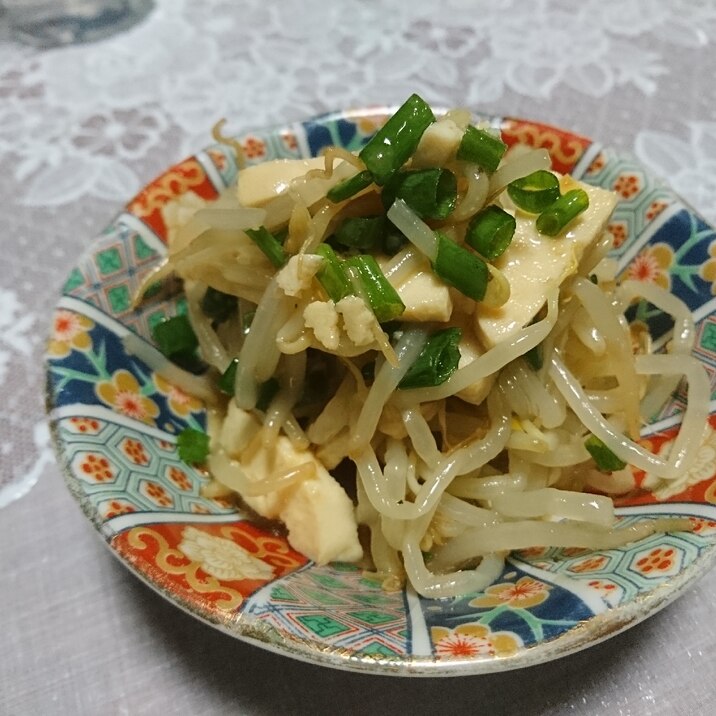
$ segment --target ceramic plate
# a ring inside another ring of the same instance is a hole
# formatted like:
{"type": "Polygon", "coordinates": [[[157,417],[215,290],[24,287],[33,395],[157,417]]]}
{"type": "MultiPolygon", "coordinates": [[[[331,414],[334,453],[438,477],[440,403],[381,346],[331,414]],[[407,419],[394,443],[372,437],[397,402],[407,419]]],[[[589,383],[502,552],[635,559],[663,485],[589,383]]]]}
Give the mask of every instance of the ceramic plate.
{"type": "MultiPolygon", "coordinates": [[[[590,552],[579,549],[532,549],[512,554],[498,580],[483,592],[446,600],[426,600],[409,591],[389,593],[351,564],[315,565],[225,502],[202,497],[203,476],[177,459],[176,436],[185,426],[205,426],[203,404],[177,389],[123,349],[122,337],[132,332],[147,340],[155,323],[184,310],[184,300],[156,297],[136,312],[131,299],[143,276],[160,261],[171,226],[236,180],[236,159],[225,146],[213,146],[176,165],[143,189],[93,242],[68,277],[56,310],[47,356],[47,397],[55,445],[70,490],[108,545],[131,571],[179,607],[232,635],[268,649],[317,664],[358,671],[402,675],[459,675],[511,669],[563,656],[615,634],[660,609],[706,571],[716,556],[716,435],[711,431],[697,466],[657,496],[639,490],[619,503],[619,513],[625,524],[654,515],[683,515],[693,522],[693,532],[657,535],[618,549],[590,552]]],[[[620,200],[610,225],[620,275],[669,288],[692,308],[699,331],[695,351],[713,377],[716,362],[716,236],[713,229],[633,159],[572,133],[531,121],[492,117],[508,145],[520,142],[549,149],[555,169],[617,192],[620,200]]],[[[250,162],[315,155],[328,144],[358,150],[386,118],[387,108],[331,114],[294,125],[250,133],[240,138],[250,162]]],[[[642,434],[653,451],[665,451],[677,431],[684,400],[683,386],[642,434]]],[[[656,338],[665,341],[671,326],[668,318],[648,304],[639,304],[633,319],[647,322],[656,338]]],[[[645,475],[635,474],[637,488],[645,475]]]]}

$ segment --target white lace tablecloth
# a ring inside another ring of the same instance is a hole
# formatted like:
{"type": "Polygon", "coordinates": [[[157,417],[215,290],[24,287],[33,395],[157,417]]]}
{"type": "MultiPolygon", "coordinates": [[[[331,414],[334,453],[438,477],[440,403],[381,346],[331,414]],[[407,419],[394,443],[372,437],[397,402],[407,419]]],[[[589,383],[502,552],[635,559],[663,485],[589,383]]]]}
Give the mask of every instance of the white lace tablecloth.
{"type": "Polygon", "coordinates": [[[329,671],[280,657],[230,639],[188,617],[135,580],[108,554],[67,492],[54,459],[44,418],[42,353],[50,312],[75,258],[128,198],[164,168],[207,143],[209,127],[222,116],[237,130],[300,119],[332,109],[371,104],[397,104],[415,90],[432,103],[524,117],[561,125],[635,154],[713,222],[716,215],[716,2],[689,0],[476,1],[466,0],[360,0],[291,2],[163,0],[143,25],[99,43],[42,52],[0,39],[0,186],[3,256],[0,277],[0,714],[62,714],[479,713],[702,714],[713,709],[716,678],[716,573],[711,573],[674,605],[626,633],[572,657],[521,672],[453,680],[394,680],[329,671]]]}

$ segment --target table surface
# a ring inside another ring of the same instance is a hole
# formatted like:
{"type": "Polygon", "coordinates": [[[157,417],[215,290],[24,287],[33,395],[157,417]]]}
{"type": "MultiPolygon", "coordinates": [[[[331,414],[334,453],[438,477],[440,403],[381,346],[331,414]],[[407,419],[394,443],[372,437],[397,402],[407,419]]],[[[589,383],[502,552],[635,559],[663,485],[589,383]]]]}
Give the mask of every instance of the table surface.
{"type": "Polygon", "coordinates": [[[716,663],[716,572],[710,573],[677,602],[630,631],[566,659],[517,672],[447,680],[382,678],[323,669],[277,656],[222,635],[171,606],[133,577],[109,554],[66,490],[54,458],[44,417],[42,353],[51,310],[76,257],[129,197],[166,166],[208,143],[208,128],[221,116],[236,130],[295,120],[340,107],[398,103],[415,90],[432,103],[524,117],[560,125],[632,153],[668,181],[707,218],[716,221],[716,3],[703,1],[583,0],[579,3],[534,0],[528,6],[514,1],[422,0],[269,3],[260,1],[198,3],[162,0],[139,27],[98,43],[42,52],[0,39],[0,200],[5,251],[0,274],[0,547],[3,571],[0,581],[0,712],[9,714],[370,713],[482,713],[701,714],[713,706],[716,663]]]}

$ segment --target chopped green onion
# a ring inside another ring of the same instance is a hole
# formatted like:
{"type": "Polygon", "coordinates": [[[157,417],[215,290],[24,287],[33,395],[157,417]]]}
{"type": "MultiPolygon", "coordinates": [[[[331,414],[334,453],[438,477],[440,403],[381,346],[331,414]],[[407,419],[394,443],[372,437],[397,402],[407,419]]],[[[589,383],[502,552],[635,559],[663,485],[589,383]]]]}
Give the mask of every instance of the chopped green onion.
{"type": "Polygon", "coordinates": [[[271,402],[280,388],[280,382],[273,376],[259,386],[259,392],[256,404],[256,409],[263,412],[267,410],[271,402]]]}
{"type": "Polygon", "coordinates": [[[258,247],[266,256],[273,265],[278,268],[282,267],[287,261],[287,255],[281,244],[277,238],[271,234],[265,226],[261,226],[256,229],[246,229],[245,233],[256,243],[258,247]]]}
{"type": "Polygon", "coordinates": [[[186,428],[177,436],[177,443],[178,453],[181,460],[188,464],[199,464],[204,462],[209,452],[209,435],[199,430],[191,428],[186,428]]]}
{"type": "Polygon", "coordinates": [[[579,214],[589,207],[589,197],[583,189],[574,189],[567,192],[542,212],[537,219],[536,225],[539,232],[549,236],[556,236],[579,214]]]}
{"type": "Polygon", "coordinates": [[[397,172],[385,186],[382,192],[382,200],[386,209],[390,207],[396,198],[402,198],[413,210],[421,218],[441,220],[447,218],[454,208],[457,202],[457,181],[455,175],[447,169],[435,168],[428,168],[419,170],[397,172]]]}
{"type": "Polygon", "coordinates": [[[338,203],[347,199],[369,186],[373,181],[373,176],[370,171],[365,170],[341,181],[328,190],[327,194],[327,198],[334,203],[338,203]]]}
{"type": "Polygon", "coordinates": [[[353,289],[340,260],[333,249],[328,244],[322,243],[316,248],[316,253],[323,257],[324,261],[316,274],[316,277],[331,300],[337,302],[343,298],[353,293],[353,289]]]}
{"type": "Polygon", "coordinates": [[[224,293],[209,286],[201,300],[200,305],[202,312],[209,318],[219,323],[226,321],[237,309],[238,301],[237,297],[229,294],[224,293]]]}
{"type": "Polygon", "coordinates": [[[369,217],[352,217],[346,218],[335,232],[335,240],[339,243],[347,247],[365,250],[373,248],[382,238],[385,232],[386,226],[386,220],[384,215],[369,217]]]}
{"type": "Polygon", "coordinates": [[[524,353],[524,358],[533,371],[539,371],[543,367],[544,361],[544,356],[542,344],[538,344],[524,353]]]}
{"type": "Polygon", "coordinates": [[[627,463],[622,460],[609,449],[601,439],[591,433],[586,439],[584,443],[585,447],[594,460],[599,470],[605,472],[611,472],[624,469],[627,463]]]}
{"type": "Polygon", "coordinates": [[[527,212],[537,214],[543,211],[560,197],[559,181],[554,174],[546,170],[539,170],[515,180],[509,184],[507,188],[508,194],[517,207],[527,212]]]}
{"type": "Polygon", "coordinates": [[[496,205],[489,205],[474,216],[469,225],[465,237],[466,243],[472,247],[488,260],[492,260],[500,256],[507,248],[512,240],[516,226],[516,221],[514,217],[496,205]]]}
{"type": "Polygon", "coordinates": [[[351,277],[359,282],[359,286],[354,286],[356,292],[368,302],[371,309],[380,323],[394,320],[403,313],[405,307],[397,292],[382,272],[375,258],[368,254],[364,254],[345,259],[344,264],[351,277]]]}
{"type": "Polygon", "coordinates": [[[477,164],[483,169],[491,173],[496,170],[508,146],[498,138],[488,131],[469,125],[465,131],[457,151],[457,159],[477,164]]]}
{"type": "Polygon", "coordinates": [[[395,172],[401,168],[414,152],[425,129],[436,120],[428,104],[416,94],[412,94],[408,99],[362,149],[359,156],[379,186],[383,186],[395,172]]]}
{"type": "Polygon", "coordinates": [[[219,379],[218,384],[218,388],[225,393],[233,396],[235,391],[235,383],[236,373],[238,366],[238,358],[234,358],[219,379]]]}
{"type": "Polygon", "coordinates": [[[477,301],[484,299],[489,277],[489,271],[486,263],[477,255],[457,244],[442,233],[436,231],[437,243],[437,254],[433,264],[434,271],[444,282],[452,286],[465,295],[477,301]]]}
{"type": "Polygon", "coordinates": [[[152,333],[154,340],[162,354],[170,358],[180,354],[189,354],[194,352],[198,345],[198,341],[187,316],[182,314],[160,322],[154,326],[152,333]]]}
{"type": "Polygon", "coordinates": [[[383,236],[382,247],[383,252],[389,256],[393,256],[404,247],[408,240],[402,234],[397,231],[395,231],[391,225],[383,236]]]}
{"type": "Polygon", "coordinates": [[[400,389],[431,387],[444,383],[457,369],[460,358],[459,344],[462,333],[461,328],[451,327],[436,332],[428,338],[423,348],[398,385],[400,389]]]}

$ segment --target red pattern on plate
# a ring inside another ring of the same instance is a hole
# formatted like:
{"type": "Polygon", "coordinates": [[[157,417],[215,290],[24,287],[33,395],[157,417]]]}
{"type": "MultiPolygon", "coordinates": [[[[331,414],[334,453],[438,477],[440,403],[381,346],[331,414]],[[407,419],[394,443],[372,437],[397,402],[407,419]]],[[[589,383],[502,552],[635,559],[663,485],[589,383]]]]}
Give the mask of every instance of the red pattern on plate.
{"type": "Polygon", "coordinates": [[[547,149],[551,156],[553,169],[558,172],[566,174],[571,172],[592,142],[584,136],[561,130],[549,125],[509,118],[504,120],[501,127],[502,139],[510,147],[519,143],[534,147],[547,149]]]}
{"type": "Polygon", "coordinates": [[[181,195],[190,190],[205,200],[215,199],[218,195],[217,190],[208,177],[204,169],[196,158],[191,157],[173,167],[145,187],[127,206],[127,210],[139,218],[150,227],[161,240],[166,243],[167,239],[167,228],[161,210],[164,205],[173,198],[181,195]]]}
{"type": "Polygon", "coordinates": [[[226,524],[162,523],[133,527],[112,538],[112,547],[145,578],[152,584],[174,595],[193,609],[215,617],[232,613],[240,606],[244,599],[269,582],[296,570],[307,563],[307,559],[291,548],[286,539],[260,529],[245,520],[226,524]],[[200,561],[191,559],[179,547],[187,537],[187,529],[194,537],[198,532],[218,545],[218,549],[230,542],[252,558],[268,566],[265,570],[268,578],[222,579],[210,574],[200,561]]]}

